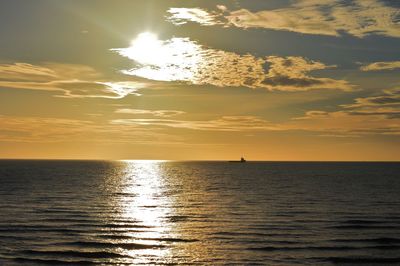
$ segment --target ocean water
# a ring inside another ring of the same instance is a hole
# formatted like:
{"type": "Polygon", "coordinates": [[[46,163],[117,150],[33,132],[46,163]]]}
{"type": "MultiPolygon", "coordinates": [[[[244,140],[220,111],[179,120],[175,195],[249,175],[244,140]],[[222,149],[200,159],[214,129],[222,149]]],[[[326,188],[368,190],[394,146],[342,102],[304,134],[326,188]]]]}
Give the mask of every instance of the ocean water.
{"type": "Polygon", "coordinates": [[[400,163],[322,163],[256,162],[247,163],[209,162],[105,161],[34,161],[0,160],[0,265],[84,265],[89,264],[112,265],[167,265],[182,264],[217,265],[221,264],[258,265],[382,265],[395,264],[400,265],[400,163]]]}

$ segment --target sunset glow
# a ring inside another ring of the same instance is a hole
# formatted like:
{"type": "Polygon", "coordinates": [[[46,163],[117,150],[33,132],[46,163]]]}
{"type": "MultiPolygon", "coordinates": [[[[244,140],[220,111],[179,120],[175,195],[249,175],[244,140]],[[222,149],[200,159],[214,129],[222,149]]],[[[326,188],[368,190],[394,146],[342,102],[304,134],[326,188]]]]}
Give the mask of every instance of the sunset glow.
{"type": "Polygon", "coordinates": [[[21,6],[15,1],[3,1],[0,8],[11,16],[1,16],[0,33],[4,35],[0,51],[0,158],[158,159],[175,160],[225,160],[243,155],[255,160],[399,160],[400,113],[398,96],[400,63],[398,48],[400,44],[399,6],[392,1],[372,0],[339,1],[335,0],[313,1],[304,0],[236,1],[216,3],[198,1],[193,3],[160,1],[99,1],[85,4],[75,0],[57,1],[49,5],[45,0],[21,6]]]}
{"type": "Polygon", "coordinates": [[[219,1],[189,0],[30,0],[0,0],[0,265],[339,265],[400,265],[400,49],[400,0],[225,0],[219,1]]]}

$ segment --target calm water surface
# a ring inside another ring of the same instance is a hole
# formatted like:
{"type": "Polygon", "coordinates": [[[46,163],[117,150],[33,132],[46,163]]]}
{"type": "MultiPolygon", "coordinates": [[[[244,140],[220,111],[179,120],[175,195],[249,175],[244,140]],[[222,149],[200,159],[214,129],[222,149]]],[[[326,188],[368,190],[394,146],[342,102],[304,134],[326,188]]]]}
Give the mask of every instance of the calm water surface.
{"type": "Polygon", "coordinates": [[[196,264],[307,265],[400,264],[400,163],[253,163],[239,164],[223,162],[166,162],[144,161],[121,162],[101,161],[21,161],[1,160],[0,165],[0,265],[87,264],[119,265],[162,264],[196,264]]]}

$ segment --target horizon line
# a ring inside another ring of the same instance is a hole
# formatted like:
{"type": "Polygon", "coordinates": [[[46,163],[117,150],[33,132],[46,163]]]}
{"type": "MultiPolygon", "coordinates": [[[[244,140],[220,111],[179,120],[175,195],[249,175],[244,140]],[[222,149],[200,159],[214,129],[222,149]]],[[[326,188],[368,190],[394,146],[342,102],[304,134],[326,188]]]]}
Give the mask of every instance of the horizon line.
{"type": "MultiPolygon", "coordinates": [[[[77,158],[0,158],[0,161],[12,161],[10,160],[19,161],[111,161],[118,162],[116,161],[123,162],[148,161],[169,162],[228,162],[232,159],[216,159],[212,160],[198,159],[189,160],[171,159],[99,159],[77,158]]],[[[386,162],[389,163],[400,163],[400,160],[247,160],[246,163],[257,162],[328,162],[359,163],[366,162],[375,163],[373,162],[380,163],[386,162]]]]}

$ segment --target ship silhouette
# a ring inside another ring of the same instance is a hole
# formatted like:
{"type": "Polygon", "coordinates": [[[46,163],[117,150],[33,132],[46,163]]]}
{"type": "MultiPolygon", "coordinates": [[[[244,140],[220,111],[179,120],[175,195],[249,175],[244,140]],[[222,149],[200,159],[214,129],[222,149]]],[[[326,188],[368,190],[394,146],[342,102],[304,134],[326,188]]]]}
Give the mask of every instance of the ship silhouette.
{"type": "Polygon", "coordinates": [[[243,158],[245,157],[241,157],[241,159],[236,161],[230,161],[228,162],[235,163],[244,163],[247,161],[243,158]]]}

